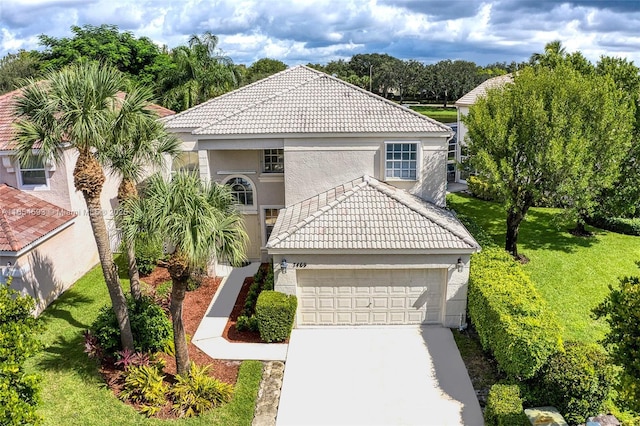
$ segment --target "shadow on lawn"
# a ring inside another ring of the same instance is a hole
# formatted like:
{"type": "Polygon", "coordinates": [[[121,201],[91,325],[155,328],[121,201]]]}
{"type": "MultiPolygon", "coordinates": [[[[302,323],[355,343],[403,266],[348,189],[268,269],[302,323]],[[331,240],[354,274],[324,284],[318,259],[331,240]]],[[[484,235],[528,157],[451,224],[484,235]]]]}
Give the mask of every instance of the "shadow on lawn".
{"type": "Polygon", "coordinates": [[[43,323],[47,325],[57,320],[65,320],[70,326],[81,329],[85,329],[89,328],[89,324],[83,323],[74,318],[71,313],[71,309],[76,309],[80,305],[87,305],[92,303],[94,300],[76,292],[66,292],[50,305],[47,308],[40,317],[43,323]]]}
{"type": "Polygon", "coordinates": [[[83,352],[84,340],[83,335],[79,333],[70,338],[63,336],[58,336],[54,342],[46,346],[38,357],[36,362],[42,370],[57,371],[66,371],[71,370],[83,378],[93,378],[97,377],[97,372],[96,363],[92,360],[83,352]]]}
{"type": "MultiPolygon", "coordinates": [[[[557,209],[534,208],[530,210],[520,226],[518,242],[519,246],[519,251],[536,250],[540,249],[572,253],[579,247],[589,247],[599,243],[599,239],[592,237],[577,237],[568,232],[575,224],[563,218],[557,209]]],[[[504,247],[506,232],[506,212],[500,203],[479,200],[467,194],[456,194],[466,200],[460,201],[449,199],[449,207],[472,218],[487,232],[491,235],[498,245],[504,247]]],[[[594,228],[589,228],[597,235],[600,231],[594,228]]]]}

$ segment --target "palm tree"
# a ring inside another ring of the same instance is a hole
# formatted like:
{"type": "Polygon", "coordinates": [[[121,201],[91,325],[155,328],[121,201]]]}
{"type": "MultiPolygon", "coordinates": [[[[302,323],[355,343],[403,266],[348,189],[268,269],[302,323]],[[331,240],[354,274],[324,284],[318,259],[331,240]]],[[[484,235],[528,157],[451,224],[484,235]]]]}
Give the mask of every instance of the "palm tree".
{"type": "Polygon", "coordinates": [[[191,35],[187,46],[179,46],[171,51],[173,66],[167,69],[161,78],[162,98],[164,105],[177,111],[182,111],[216,96],[220,95],[238,86],[238,73],[230,58],[222,54],[217,47],[218,43],[218,37],[207,31],[203,36],[191,35]]]}
{"type": "MultiPolygon", "coordinates": [[[[137,185],[143,178],[149,167],[158,169],[166,164],[166,156],[174,157],[179,153],[180,141],[175,135],[167,133],[163,124],[158,121],[158,115],[149,108],[149,100],[152,96],[152,90],[146,87],[139,86],[128,89],[124,96],[120,105],[118,120],[109,136],[108,144],[104,152],[99,153],[101,162],[108,165],[112,171],[121,178],[118,190],[118,200],[121,204],[126,199],[138,197],[137,185]]],[[[135,300],[139,300],[141,296],[139,274],[135,256],[135,241],[124,241],[128,263],[128,271],[131,293],[135,300]]],[[[121,211],[122,215],[127,211],[121,211]]]]}
{"type": "Polygon", "coordinates": [[[544,48],[544,53],[534,53],[530,58],[530,63],[533,65],[540,65],[548,67],[554,68],[567,57],[566,49],[562,46],[562,42],[559,40],[555,40],[546,44],[544,48]]]}
{"type": "Polygon", "coordinates": [[[169,246],[174,247],[168,262],[168,268],[172,281],[171,301],[170,308],[173,326],[176,363],[178,374],[186,374],[189,368],[189,358],[185,333],[182,318],[182,308],[189,278],[194,269],[214,257],[219,260],[224,258],[234,265],[244,261],[247,238],[242,216],[235,208],[235,200],[227,187],[222,185],[203,183],[198,176],[190,173],[178,173],[169,181],[164,180],[158,173],[148,180],[141,199],[130,199],[125,201],[126,209],[132,212],[130,220],[125,217],[122,224],[124,239],[132,240],[139,229],[139,220],[143,218],[148,232],[162,238],[169,246]]]}
{"type": "Polygon", "coordinates": [[[125,298],[114,262],[100,201],[100,197],[105,178],[102,167],[94,152],[104,152],[108,137],[119,117],[117,94],[124,84],[124,76],[115,68],[95,63],[82,62],[48,74],[43,82],[29,81],[16,103],[15,111],[17,115],[16,132],[16,155],[19,161],[25,163],[31,161],[33,149],[38,151],[40,159],[53,159],[59,162],[67,145],[79,152],[73,173],[76,190],[81,191],[85,200],[104,276],[121,334],[122,348],[133,350],[133,340],[125,298]]]}

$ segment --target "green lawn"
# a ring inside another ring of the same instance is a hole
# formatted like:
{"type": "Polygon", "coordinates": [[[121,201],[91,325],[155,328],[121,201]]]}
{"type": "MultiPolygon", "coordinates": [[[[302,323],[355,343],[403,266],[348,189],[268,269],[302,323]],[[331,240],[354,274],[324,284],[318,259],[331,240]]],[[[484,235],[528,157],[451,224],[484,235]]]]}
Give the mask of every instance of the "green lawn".
{"type": "Polygon", "coordinates": [[[429,106],[415,105],[411,105],[410,108],[415,111],[434,119],[439,121],[443,123],[453,123],[457,121],[457,112],[455,107],[446,107],[448,108],[441,107],[429,106]]]}
{"type": "MultiPolygon", "coordinates": [[[[617,285],[617,278],[626,275],[639,275],[636,261],[640,260],[640,237],[628,236],[591,228],[596,236],[589,238],[576,237],[567,232],[572,224],[561,221],[559,214],[561,210],[546,208],[532,208],[520,228],[519,241],[519,252],[529,258],[530,262],[524,266],[538,289],[556,313],[563,327],[564,338],[590,342],[594,342],[602,338],[606,330],[605,324],[592,319],[590,312],[607,294],[609,284],[617,285]]],[[[475,219],[500,245],[504,245],[506,220],[506,214],[500,204],[483,201],[460,194],[452,194],[447,197],[448,206],[475,219]]]]}
{"type": "MultiPolygon", "coordinates": [[[[44,418],[44,425],[127,425],[150,424],[209,425],[251,425],[257,393],[262,373],[262,364],[256,361],[246,361],[241,365],[234,399],[229,403],[198,418],[170,422],[146,418],[118,400],[105,386],[96,369],[95,363],[84,354],[82,331],[88,328],[96,316],[98,308],[108,302],[109,298],[100,267],[96,267],[83,277],[40,315],[47,327],[41,338],[46,346],[43,352],[29,362],[28,368],[42,375],[42,400],[39,411],[44,418]]],[[[122,264],[120,271],[126,271],[122,264]]]]}

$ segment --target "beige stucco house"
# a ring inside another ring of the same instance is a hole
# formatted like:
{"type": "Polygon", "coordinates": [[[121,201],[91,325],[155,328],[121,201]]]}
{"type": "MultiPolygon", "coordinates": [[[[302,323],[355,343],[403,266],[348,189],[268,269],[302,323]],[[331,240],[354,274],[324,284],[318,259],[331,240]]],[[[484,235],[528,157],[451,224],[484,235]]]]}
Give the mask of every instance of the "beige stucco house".
{"type": "Polygon", "coordinates": [[[254,261],[274,261],[276,290],[299,296],[297,325],[436,324],[457,328],[465,319],[469,256],[480,247],[460,222],[445,209],[447,143],[453,134],[449,127],[331,76],[304,66],[297,66],[164,119],[167,128],[182,138],[184,153],[174,164],[174,169],[184,168],[198,172],[203,179],[230,185],[245,216],[245,225],[251,241],[247,256],[254,261]]]}
{"type": "MultiPolygon", "coordinates": [[[[22,167],[14,155],[14,100],[21,94],[19,89],[0,96],[0,283],[6,283],[9,276],[13,277],[12,288],[34,297],[37,303],[36,313],[41,312],[46,306],[84,274],[98,263],[99,259],[84,199],[74,188],[73,175],[77,154],[73,149],[64,150],[60,162],[36,162],[28,168],[22,167]]],[[[117,194],[118,179],[108,173],[102,194],[101,201],[112,242],[112,249],[119,248],[112,216],[117,194]]],[[[154,104],[150,108],[163,116],[174,113],[154,104]]]]}

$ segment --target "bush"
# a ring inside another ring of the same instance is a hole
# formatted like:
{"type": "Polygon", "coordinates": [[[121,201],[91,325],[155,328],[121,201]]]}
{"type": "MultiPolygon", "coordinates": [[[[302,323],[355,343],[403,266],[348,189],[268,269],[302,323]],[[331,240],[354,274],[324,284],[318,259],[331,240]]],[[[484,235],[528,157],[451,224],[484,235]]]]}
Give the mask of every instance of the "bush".
{"type": "MultiPolygon", "coordinates": [[[[167,344],[172,338],[172,324],[164,310],[159,306],[149,296],[144,296],[136,303],[130,296],[127,301],[130,322],[134,340],[134,346],[137,352],[156,352],[164,350],[167,344]]],[[[91,333],[98,341],[104,355],[112,356],[122,349],[119,329],[116,317],[111,305],[105,305],[100,310],[98,316],[91,326],[91,333]]]]}
{"type": "Polygon", "coordinates": [[[500,201],[501,197],[497,190],[492,186],[489,182],[482,178],[477,176],[470,176],[467,180],[468,189],[474,197],[484,200],[491,201],[495,200],[500,201]]]}
{"type": "Polygon", "coordinates": [[[607,356],[599,347],[576,342],[565,343],[565,350],[552,355],[540,372],[537,379],[531,381],[532,404],[537,405],[551,405],[557,408],[569,424],[585,423],[587,417],[598,415],[603,407],[603,403],[608,396],[613,380],[611,367],[608,363],[607,356]]]}
{"type": "Polygon", "coordinates": [[[590,225],[613,232],[623,234],[636,236],[640,236],[640,218],[620,218],[594,217],[586,219],[590,225]]]}
{"type": "Polygon", "coordinates": [[[36,302],[29,296],[23,296],[18,292],[9,288],[12,278],[10,277],[6,285],[0,283],[0,425],[40,424],[42,420],[36,412],[36,408],[39,400],[39,376],[32,374],[27,374],[24,369],[24,362],[38,352],[42,346],[37,337],[42,328],[41,322],[31,315],[36,302]]]}
{"type": "Polygon", "coordinates": [[[261,339],[267,342],[273,342],[282,341],[288,338],[291,332],[294,322],[297,305],[297,298],[292,295],[286,295],[282,293],[274,291],[263,291],[258,298],[256,306],[256,316],[260,333],[261,339]]]}
{"type": "Polygon", "coordinates": [[[192,363],[189,372],[186,376],[176,376],[176,382],[173,386],[170,392],[174,402],[173,409],[180,417],[190,417],[204,412],[222,404],[230,401],[233,395],[233,386],[210,377],[208,373],[210,366],[199,367],[192,363]]]}
{"type": "Polygon", "coordinates": [[[257,318],[253,315],[249,317],[245,316],[246,315],[242,315],[237,318],[236,327],[237,331],[247,331],[258,332],[259,330],[257,318]]]}
{"type": "Polygon", "coordinates": [[[274,275],[273,268],[269,264],[268,269],[262,287],[263,290],[274,290],[274,275]]]}
{"type": "Polygon", "coordinates": [[[523,402],[520,396],[520,388],[516,385],[495,384],[490,389],[488,396],[484,416],[486,426],[530,426],[530,422],[524,412],[523,407],[523,402]]]}
{"type": "Polygon", "coordinates": [[[141,404],[141,412],[149,416],[153,415],[159,411],[166,401],[165,395],[168,387],[163,381],[164,377],[156,366],[151,366],[141,365],[139,366],[131,366],[126,370],[125,377],[124,387],[119,396],[124,400],[129,400],[135,403],[141,404]]]}
{"type": "Polygon", "coordinates": [[[261,291],[261,283],[254,281],[251,285],[248,292],[246,297],[243,311],[243,315],[247,316],[251,316],[255,313],[255,308],[258,297],[261,291]]]}
{"type": "Polygon", "coordinates": [[[158,262],[163,256],[163,248],[161,242],[147,238],[140,238],[136,240],[135,247],[135,257],[138,270],[141,275],[149,275],[155,268],[158,262]]]}
{"type": "Polygon", "coordinates": [[[513,377],[524,379],[533,377],[546,362],[549,356],[561,350],[562,346],[559,324],[545,302],[534,287],[520,264],[516,263],[507,252],[497,247],[490,247],[474,255],[471,264],[468,301],[469,315],[474,324],[484,349],[491,351],[502,370],[513,377]]]}

